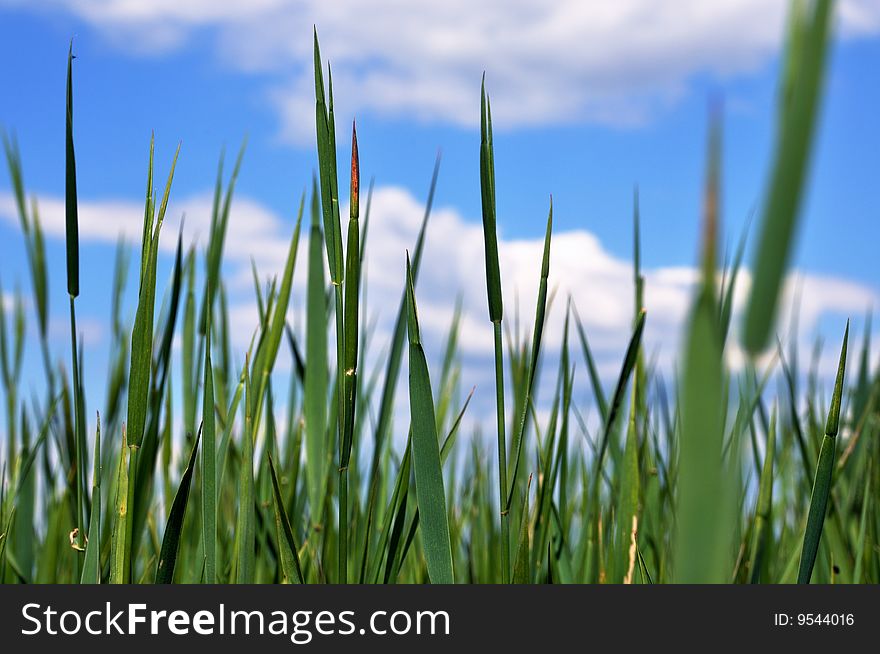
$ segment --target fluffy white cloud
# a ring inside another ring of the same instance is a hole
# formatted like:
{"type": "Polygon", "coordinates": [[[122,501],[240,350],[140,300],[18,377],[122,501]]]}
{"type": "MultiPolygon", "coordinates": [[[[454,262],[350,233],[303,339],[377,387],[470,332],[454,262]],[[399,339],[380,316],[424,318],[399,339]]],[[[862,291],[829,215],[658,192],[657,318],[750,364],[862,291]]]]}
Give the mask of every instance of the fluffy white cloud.
{"type": "MultiPolygon", "coordinates": [[[[223,64],[240,71],[267,73],[272,80],[269,94],[281,113],[283,134],[292,141],[312,142],[314,121],[311,26],[318,25],[324,53],[332,62],[337,103],[348,112],[474,126],[478,120],[477,97],[480,72],[488,70],[495,119],[499,127],[585,122],[609,124],[640,124],[681,96],[697,75],[720,78],[749,72],[764,64],[779,49],[788,0],[554,0],[429,0],[251,0],[237,3],[212,0],[51,0],[40,5],[61,8],[92,25],[119,47],[141,53],[160,54],[183,45],[197,30],[212,35],[223,64]]],[[[880,33],[880,4],[875,0],[844,0],[838,3],[841,33],[847,37],[880,33]]],[[[35,7],[20,0],[0,0],[1,4],[35,7]]]]}
{"type": "MultiPolygon", "coordinates": [[[[438,207],[431,217],[417,293],[421,324],[431,359],[437,361],[459,297],[463,311],[460,344],[464,367],[462,382],[466,387],[476,384],[483,405],[491,406],[493,343],[485,296],[484,256],[481,226],[448,207],[438,207]]],[[[556,297],[548,317],[545,346],[548,357],[544,373],[549,384],[562,342],[565,305],[569,296],[578,309],[603,377],[610,383],[616,375],[631,331],[633,312],[632,263],[609,252],[592,233],[582,230],[555,232],[551,250],[550,289],[556,297]]],[[[377,355],[390,335],[403,284],[406,249],[413,247],[424,210],[423,203],[401,187],[378,187],[374,193],[364,275],[368,289],[366,315],[377,320],[373,351],[377,355]]],[[[294,223],[291,217],[283,218],[254,200],[238,197],[233,203],[224,258],[231,299],[230,322],[237,347],[246,349],[258,321],[251,283],[251,257],[264,278],[281,273],[294,223]]],[[[672,371],[697,271],[688,267],[661,267],[644,270],[647,317],[645,340],[647,352],[667,374],[672,371]]],[[[796,271],[789,275],[782,305],[789,308],[796,296],[799,300],[799,345],[807,352],[824,316],[853,317],[860,317],[868,307],[880,305],[880,290],[848,280],[796,271]]],[[[543,243],[541,239],[508,239],[501,232],[499,241],[506,321],[512,328],[518,317],[522,332],[532,327],[543,243]]],[[[135,242],[141,237],[142,209],[136,202],[80,202],[80,235],[83,240],[114,242],[120,234],[135,242]]],[[[210,218],[210,195],[199,195],[171,203],[161,247],[170,253],[175,246],[180,217],[185,211],[185,243],[206,235],[210,218]]],[[[306,217],[300,246],[290,318],[294,326],[302,326],[308,229],[306,217]]],[[[64,235],[63,200],[45,196],[39,200],[46,235],[61,239],[64,235]]],[[[0,219],[17,226],[12,196],[0,192],[0,219]]],[[[741,271],[734,312],[743,305],[750,282],[748,271],[741,271]]],[[[728,360],[735,367],[742,365],[744,358],[733,337],[728,360]]],[[[823,373],[832,373],[836,363],[831,356],[823,373]]],[[[580,348],[572,332],[572,346],[580,361],[580,348]]],[[[788,334],[788,325],[783,321],[779,333],[788,334]]]]}

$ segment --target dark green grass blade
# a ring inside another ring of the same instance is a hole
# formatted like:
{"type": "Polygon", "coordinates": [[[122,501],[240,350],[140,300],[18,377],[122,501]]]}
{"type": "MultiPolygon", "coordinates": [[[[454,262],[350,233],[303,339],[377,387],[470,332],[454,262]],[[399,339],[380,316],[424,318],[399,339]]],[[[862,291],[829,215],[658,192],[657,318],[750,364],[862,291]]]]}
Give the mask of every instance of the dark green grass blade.
{"type": "Polygon", "coordinates": [[[482,212],[489,316],[492,322],[501,322],[503,314],[500,268],[497,239],[495,189],[491,110],[485,88],[485,76],[484,74],[481,90],[481,130],[480,165],[482,212]]]}
{"type": "Polygon", "coordinates": [[[175,495],[166,525],[155,575],[155,584],[168,584],[173,583],[175,568],[191,484],[191,480],[194,473],[200,437],[197,433],[192,449],[188,464],[183,474],[177,491],[175,495]]]}
{"type": "Polygon", "coordinates": [[[512,450],[513,462],[509,479],[511,480],[505,507],[506,512],[510,510],[514,490],[519,471],[528,411],[533,399],[533,387],[540,359],[547,304],[547,296],[550,265],[550,252],[553,218],[553,206],[551,197],[544,242],[538,294],[530,355],[525,382],[522,389],[522,398],[519,404],[521,413],[518,419],[513,436],[513,446],[512,450]]]}
{"type": "Polygon", "coordinates": [[[409,377],[411,420],[413,436],[413,463],[424,550],[429,576],[432,582],[446,584],[454,583],[452,555],[445,495],[431,386],[426,359],[421,346],[410,261],[407,255],[407,269],[409,356],[410,373],[409,377]]]}
{"type": "Polygon", "coordinates": [[[839,419],[844,383],[849,325],[847,321],[831,405],[828,416],[813,485],[798,574],[798,584],[806,584],[810,582],[820,543],[834,472],[836,438],[839,427],[839,419]]]}
{"type": "Polygon", "coordinates": [[[597,405],[600,417],[604,423],[607,419],[608,410],[607,403],[593,355],[586,336],[584,328],[576,307],[573,304],[575,322],[582,351],[587,367],[594,399],[597,405]]]}
{"type": "Polygon", "coordinates": [[[280,563],[284,579],[288,583],[304,583],[303,577],[298,554],[298,548],[284,504],[274,463],[270,454],[268,460],[272,484],[276,530],[280,563]]]}
{"type": "Polygon", "coordinates": [[[360,173],[356,131],[353,125],[352,137],[351,189],[350,194],[350,217],[348,229],[346,272],[344,291],[345,295],[344,323],[345,335],[344,341],[345,411],[344,439],[341,445],[340,467],[344,469],[348,467],[352,444],[352,437],[354,428],[357,385],[358,342],[359,312],[360,259],[359,236],[359,193],[360,173]]]}
{"type": "MultiPolygon", "coordinates": [[[[596,461],[597,472],[601,471],[602,463],[607,450],[611,434],[614,428],[624,397],[629,380],[637,361],[646,319],[646,311],[642,309],[637,318],[636,324],[627,349],[609,409],[603,425],[603,430],[596,461]]],[[[598,474],[596,478],[595,484],[598,479],[598,474]]]]}
{"type": "Polygon", "coordinates": [[[79,255],[76,168],[73,135],[73,105],[72,62],[74,58],[72,51],[72,41],[71,39],[67,65],[66,116],[65,201],[66,228],[67,280],[68,294],[72,297],[77,297],[79,293],[79,255]]]}

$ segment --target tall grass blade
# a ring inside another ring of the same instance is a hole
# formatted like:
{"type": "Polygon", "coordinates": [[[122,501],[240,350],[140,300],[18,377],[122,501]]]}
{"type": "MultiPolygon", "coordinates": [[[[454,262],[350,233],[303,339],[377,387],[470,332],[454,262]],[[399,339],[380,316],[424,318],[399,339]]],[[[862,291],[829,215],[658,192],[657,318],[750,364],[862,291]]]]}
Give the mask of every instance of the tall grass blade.
{"type": "Polygon", "coordinates": [[[839,429],[840,409],[842,401],[849,329],[849,321],[847,321],[833,394],[825,428],[825,433],[821,447],[812,490],[798,573],[798,584],[808,584],[811,578],[825,521],[826,511],[834,472],[836,438],[839,429]]]}
{"type": "Polygon", "coordinates": [[[431,386],[427,364],[421,342],[410,261],[407,254],[407,272],[409,355],[409,377],[413,464],[425,558],[431,583],[448,584],[454,583],[451,546],[440,455],[431,386]]]}
{"type": "Polygon", "coordinates": [[[200,435],[196,434],[187,466],[183,474],[172,504],[166,525],[155,575],[155,584],[168,584],[173,583],[175,569],[191,484],[191,480],[195,469],[200,435]]]}
{"type": "Polygon", "coordinates": [[[810,12],[794,10],[791,15],[790,38],[785,55],[784,75],[782,84],[776,150],[761,223],[759,241],[753,261],[753,283],[746,309],[743,342],[748,352],[756,354],[763,350],[770,339],[784,274],[790,257],[819,108],[834,0],[816,0],[810,3],[810,12]]]}
{"type": "Polygon", "coordinates": [[[277,543],[278,541],[279,558],[284,579],[288,583],[305,583],[299,560],[298,548],[284,504],[274,463],[270,454],[268,460],[272,483],[277,543]]]}

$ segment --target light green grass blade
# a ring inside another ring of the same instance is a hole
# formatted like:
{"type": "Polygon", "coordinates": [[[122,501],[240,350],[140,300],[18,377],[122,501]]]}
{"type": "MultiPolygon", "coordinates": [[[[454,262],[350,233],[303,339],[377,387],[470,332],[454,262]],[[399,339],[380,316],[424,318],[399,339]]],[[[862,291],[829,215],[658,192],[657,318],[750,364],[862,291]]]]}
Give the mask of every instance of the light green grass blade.
{"type": "Polygon", "coordinates": [[[306,355],[304,397],[305,430],[306,438],[306,475],[312,526],[321,525],[330,453],[327,443],[327,398],[328,376],[327,348],[328,344],[326,290],[324,273],[323,240],[320,225],[316,222],[318,197],[315,189],[312,200],[312,223],[309,241],[306,323],[306,355]]]}
{"type": "MultiPolygon", "coordinates": [[[[218,496],[216,456],[216,429],[214,383],[214,371],[211,354],[210,320],[207,334],[206,334],[202,428],[203,437],[201,482],[202,498],[202,531],[205,561],[205,581],[209,584],[216,583],[217,573],[216,569],[217,555],[217,508],[218,496]]],[[[229,416],[229,421],[232,422],[234,416],[229,416]]]]}
{"type": "Polygon", "coordinates": [[[727,475],[723,459],[724,445],[725,386],[721,335],[715,285],[719,213],[721,143],[719,115],[713,114],[711,118],[703,219],[701,281],[687,323],[681,385],[681,424],[680,428],[675,542],[674,547],[674,580],[678,583],[722,583],[728,578],[727,559],[733,536],[733,517],[729,505],[727,475]]]}
{"type": "Polygon", "coordinates": [[[530,557],[530,543],[529,520],[528,499],[532,478],[529,474],[526,496],[523,502],[523,507],[519,539],[513,570],[512,583],[517,584],[527,584],[531,583],[530,557]]]}
{"type": "Polygon", "coordinates": [[[771,416],[770,426],[767,436],[764,461],[759,486],[759,491],[753,524],[753,535],[749,565],[749,572],[751,583],[759,583],[767,557],[767,549],[770,545],[769,540],[771,536],[773,484],[774,476],[774,462],[776,446],[777,424],[776,409],[771,416]]]}
{"type": "Polygon", "coordinates": [[[237,557],[234,577],[236,583],[253,583],[255,570],[255,541],[256,535],[254,495],[253,448],[253,418],[249,409],[253,404],[252,396],[253,390],[252,381],[248,376],[245,381],[245,427],[242,440],[238,501],[238,514],[235,532],[237,557]]]}
{"type": "Polygon", "coordinates": [[[817,0],[810,3],[810,16],[804,11],[792,11],[791,36],[785,54],[785,63],[776,149],[760,229],[760,236],[753,263],[753,281],[745,316],[743,343],[749,353],[756,354],[765,348],[770,338],[784,276],[792,248],[819,108],[832,13],[833,0],[817,0]]]}
{"type": "Polygon", "coordinates": [[[431,583],[450,584],[454,582],[452,555],[441,463],[431,387],[426,359],[421,344],[410,261],[407,254],[408,327],[409,341],[409,380],[413,451],[413,465],[425,558],[431,583]]]}
{"type": "Polygon", "coordinates": [[[129,577],[128,567],[129,561],[129,551],[127,547],[128,501],[128,481],[130,449],[127,442],[126,429],[123,428],[122,438],[115,484],[116,493],[114,523],[111,541],[110,584],[116,584],[128,583],[129,577]]]}
{"type": "Polygon", "coordinates": [[[100,558],[101,542],[101,522],[103,518],[101,511],[101,435],[100,414],[98,414],[94,449],[92,497],[90,521],[82,573],[80,583],[87,584],[100,584],[101,580],[100,558]]]}

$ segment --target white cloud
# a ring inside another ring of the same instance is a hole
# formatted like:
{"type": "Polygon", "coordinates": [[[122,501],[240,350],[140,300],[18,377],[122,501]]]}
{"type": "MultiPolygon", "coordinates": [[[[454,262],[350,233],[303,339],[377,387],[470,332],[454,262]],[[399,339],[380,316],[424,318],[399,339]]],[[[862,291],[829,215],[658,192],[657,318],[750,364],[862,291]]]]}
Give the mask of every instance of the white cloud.
{"type": "MultiPolygon", "coordinates": [[[[312,143],[314,119],[311,25],[318,25],[324,54],[332,61],[337,104],[348,112],[474,126],[478,119],[478,88],[481,71],[487,70],[498,128],[565,123],[640,124],[679,98],[696,76],[724,77],[750,73],[767,62],[779,49],[788,0],[575,0],[435,0],[431,1],[371,0],[251,0],[245,4],[212,0],[51,0],[54,4],[92,25],[120,48],[139,53],[161,54],[179,47],[198,31],[210,34],[223,64],[240,71],[267,74],[271,78],[269,95],[281,114],[283,135],[293,141],[312,143]]],[[[844,0],[839,3],[839,23],[844,36],[862,36],[880,33],[880,4],[875,0],[844,0]]],[[[21,0],[4,0],[8,3],[26,6],[21,0]]]]}
{"type": "MultiPolygon", "coordinates": [[[[486,305],[482,228],[450,207],[438,207],[431,217],[417,293],[423,335],[431,362],[437,363],[457,298],[461,297],[463,312],[461,344],[464,387],[478,386],[474,410],[492,408],[492,330],[486,305]]],[[[603,378],[610,384],[615,377],[631,331],[633,300],[631,262],[609,252],[593,234],[583,230],[554,232],[551,251],[550,286],[556,296],[546,327],[545,389],[552,381],[562,339],[565,304],[569,295],[577,307],[603,378]]],[[[224,260],[230,289],[230,324],[236,347],[247,348],[258,321],[251,283],[250,261],[253,256],[262,277],[279,274],[283,267],[292,230],[292,218],[282,218],[254,200],[239,197],[233,201],[224,260]]],[[[389,337],[402,290],[406,249],[413,247],[424,210],[423,203],[401,187],[379,187],[374,192],[366,261],[367,315],[378,316],[374,355],[380,351],[389,337]]],[[[799,346],[807,353],[824,317],[847,317],[861,317],[867,308],[880,305],[880,289],[839,278],[795,271],[788,278],[782,306],[790,307],[796,295],[799,299],[799,346]]],[[[646,268],[645,304],[648,312],[645,341],[647,351],[667,375],[673,368],[696,274],[691,267],[646,268]]],[[[507,325],[513,326],[518,312],[522,331],[532,327],[543,243],[541,239],[507,239],[501,231],[499,243],[507,325]]],[[[80,235],[83,240],[113,243],[121,232],[134,241],[140,238],[142,210],[138,204],[119,201],[80,202],[80,235]]],[[[210,196],[199,195],[170,204],[162,248],[168,254],[175,246],[180,213],[187,212],[185,243],[204,235],[209,224],[210,196]]],[[[304,218],[290,319],[295,326],[302,325],[309,218],[304,218]]],[[[46,235],[61,239],[64,235],[63,200],[46,196],[39,201],[46,235]]],[[[0,192],[0,219],[17,226],[12,196],[0,192]]],[[[748,271],[741,271],[734,312],[742,308],[750,282],[748,271]]],[[[733,334],[727,360],[737,369],[745,360],[733,334]]],[[[837,362],[831,355],[823,364],[822,374],[831,375],[837,362]]],[[[580,362],[580,346],[572,332],[573,359],[580,362]]],[[[786,308],[780,334],[788,334],[786,308]]]]}

